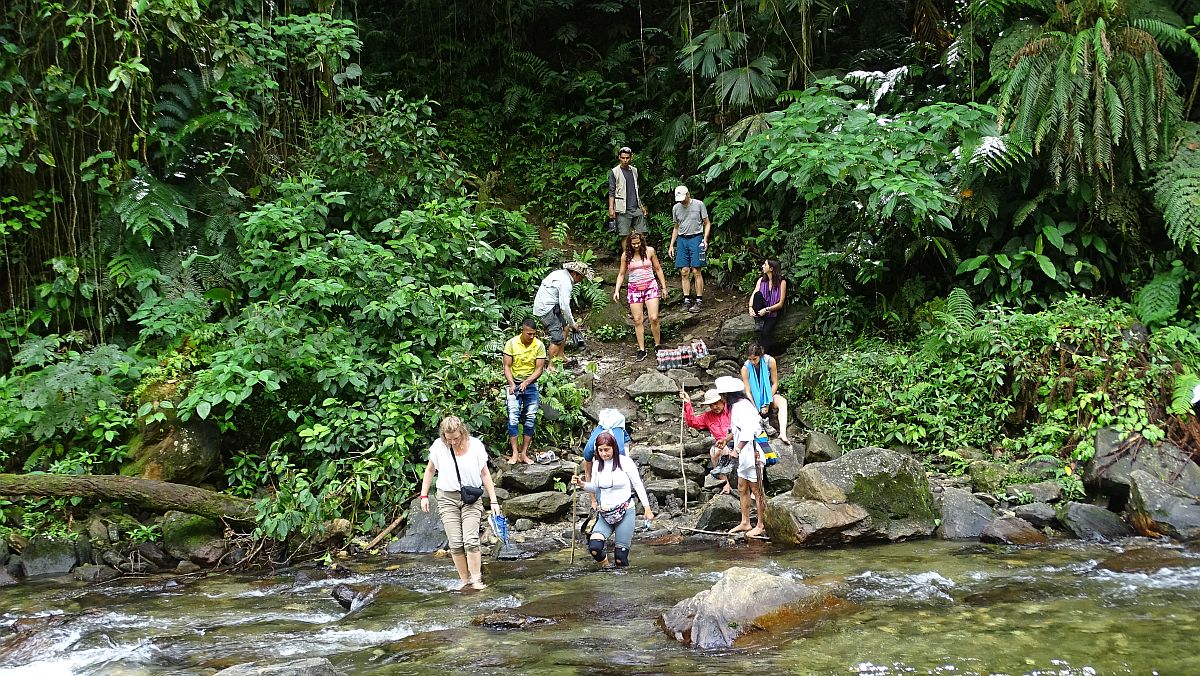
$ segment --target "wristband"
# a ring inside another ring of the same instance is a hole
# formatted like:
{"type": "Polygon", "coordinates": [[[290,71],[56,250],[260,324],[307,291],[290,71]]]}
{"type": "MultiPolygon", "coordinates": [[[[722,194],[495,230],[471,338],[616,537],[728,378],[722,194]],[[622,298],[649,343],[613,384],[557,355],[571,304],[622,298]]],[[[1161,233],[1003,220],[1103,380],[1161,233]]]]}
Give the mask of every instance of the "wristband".
{"type": "Polygon", "coordinates": [[[421,495],[420,498],[423,499],[428,499],[429,496],[427,495],[421,495]]]}

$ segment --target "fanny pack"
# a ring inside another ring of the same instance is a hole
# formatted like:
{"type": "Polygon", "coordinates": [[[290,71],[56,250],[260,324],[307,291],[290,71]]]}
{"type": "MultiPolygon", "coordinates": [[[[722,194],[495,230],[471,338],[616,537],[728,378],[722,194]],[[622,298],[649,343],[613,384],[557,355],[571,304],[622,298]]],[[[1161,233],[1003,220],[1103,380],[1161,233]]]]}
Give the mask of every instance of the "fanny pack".
{"type": "Polygon", "coordinates": [[[610,509],[606,510],[599,510],[600,516],[610,525],[615,525],[620,524],[631,504],[631,500],[626,500],[625,502],[610,509]]]}
{"type": "Polygon", "coordinates": [[[457,479],[460,485],[460,498],[465,505],[470,505],[475,503],[485,493],[482,487],[467,486],[463,484],[457,463],[456,457],[453,448],[449,448],[454,465],[457,479]]]}
{"type": "Polygon", "coordinates": [[[640,283],[629,283],[628,288],[633,291],[640,292],[648,291],[652,286],[656,284],[656,279],[652,278],[640,283]]]}

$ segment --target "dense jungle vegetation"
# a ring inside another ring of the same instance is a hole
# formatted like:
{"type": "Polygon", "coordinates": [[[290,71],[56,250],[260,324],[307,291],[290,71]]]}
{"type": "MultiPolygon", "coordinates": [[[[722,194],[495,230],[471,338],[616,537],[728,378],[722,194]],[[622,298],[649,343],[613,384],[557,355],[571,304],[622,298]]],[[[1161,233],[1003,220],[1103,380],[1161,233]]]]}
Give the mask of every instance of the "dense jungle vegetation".
{"type": "MultiPolygon", "coordinates": [[[[1138,439],[1200,445],[1189,399],[1200,369],[1200,109],[1200,2],[1160,0],[716,0],[298,1],[202,0],[9,0],[0,19],[0,241],[3,245],[0,339],[0,462],[5,472],[137,473],[157,428],[169,420],[221,443],[210,468],[170,476],[258,499],[259,536],[308,536],[330,517],[345,516],[364,532],[385,525],[411,492],[439,415],[457,411],[499,446],[498,346],[527,310],[539,278],[563,259],[565,238],[607,252],[616,240],[604,231],[606,174],[620,145],[631,145],[650,189],[654,237],[670,234],[668,189],[682,182],[709,205],[716,228],[709,269],[723,284],[747,286],[763,256],[781,257],[795,308],[811,307],[812,331],[794,353],[787,389],[807,420],[849,444],[899,446],[957,461],[967,445],[1010,459],[1049,459],[1064,484],[1078,491],[1072,463],[1088,458],[1096,429],[1116,424],[1138,439]]],[[[3,527],[30,532],[60,529],[92,505],[77,498],[14,499],[3,506],[3,527]]],[[[549,381],[549,395],[565,413],[546,433],[562,441],[580,426],[581,392],[560,374],[549,381]]],[[[604,291],[584,288],[584,302],[603,302],[604,291]]]]}

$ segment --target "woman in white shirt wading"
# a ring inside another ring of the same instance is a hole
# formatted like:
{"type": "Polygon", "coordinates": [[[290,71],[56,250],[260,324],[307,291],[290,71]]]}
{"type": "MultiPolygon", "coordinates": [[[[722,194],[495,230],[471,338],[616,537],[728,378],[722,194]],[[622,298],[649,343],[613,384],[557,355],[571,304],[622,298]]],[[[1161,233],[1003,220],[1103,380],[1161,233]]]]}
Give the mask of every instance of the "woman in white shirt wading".
{"type": "Polygon", "coordinates": [[[609,565],[606,549],[606,543],[609,536],[616,533],[614,555],[616,567],[629,566],[629,554],[636,518],[631,498],[635,492],[644,510],[644,518],[648,521],[653,519],[647,496],[635,462],[628,456],[622,456],[616,452],[617,443],[612,434],[605,432],[597,436],[590,483],[576,475],[572,479],[572,484],[598,496],[599,514],[589,540],[588,550],[601,568],[609,565]]]}
{"type": "Polygon", "coordinates": [[[447,416],[439,424],[439,438],[430,446],[429,459],[424,475],[420,495],[420,507],[423,512],[429,512],[429,490],[435,473],[437,477],[437,511],[448,538],[450,553],[463,587],[469,584],[475,589],[484,589],[481,572],[480,528],[484,512],[482,499],[477,498],[469,505],[463,501],[460,489],[464,486],[476,488],[479,494],[486,490],[493,514],[501,514],[491,475],[487,465],[487,453],[481,441],[471,436],[465,424],[456,416],[447,416]]]}

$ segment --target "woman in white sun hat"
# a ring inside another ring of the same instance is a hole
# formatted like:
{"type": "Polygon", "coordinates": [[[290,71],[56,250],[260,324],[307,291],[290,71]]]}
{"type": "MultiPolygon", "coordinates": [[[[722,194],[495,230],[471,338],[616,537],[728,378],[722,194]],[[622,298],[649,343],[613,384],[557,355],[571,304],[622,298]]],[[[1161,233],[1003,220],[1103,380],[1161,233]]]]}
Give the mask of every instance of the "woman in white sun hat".
{"type": "Polygon", "coordinates": [[[745,532],[748,537],[763,535],[763,519],[765,500],[762,489],[762,468],[764,459],[755,440],[762,432],[761,419],[755,406],[746,396],[743,383],[738,377],[722,376],[715,383],[717,391],[721,393],[731,411],[731,433],[734,445],[733,454],[737,459],[738,486],[742,521],[729,532],[745,532]],[[752,528],[750,520],[751,492],[757,502],[758,524],[752,528]]]}

